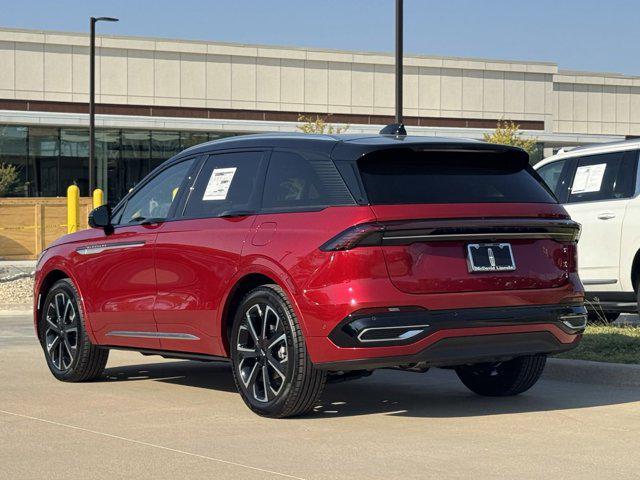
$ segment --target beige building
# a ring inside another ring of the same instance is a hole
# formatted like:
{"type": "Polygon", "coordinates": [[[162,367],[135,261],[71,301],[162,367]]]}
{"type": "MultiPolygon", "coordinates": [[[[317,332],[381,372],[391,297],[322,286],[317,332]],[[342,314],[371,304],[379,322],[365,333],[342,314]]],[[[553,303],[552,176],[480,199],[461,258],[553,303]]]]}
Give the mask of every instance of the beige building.
{"type": "MultiPolygon", "coordinates": [[[[388,54],[115,36],[97,37],[96,86],[99,167],[98,180],[116,198],[159,161],[193,143],[227,134],[270,131],[295,131],[299,113],[330,115],[330,122],[348,124],[350,132],[375,132],[392,120],[394,109],[394,58],[388,54]]],[[[518,122],[527,136],[536,137],[548,153],[562,146],[619,140],[640,134],[640,77],[603,73],[567,72],[550,63],[422,56],[405,57],[404,102],[407,129],[411,134],[473,137],[478,139],[501,119],[518,122]]],[[[88,101],[88,35],[45,31],[0,29],[0,159],[21,165],[24,184],[15,194],[58,195],[71,177],[82,186],[82,162],[85,154],[88,101]],[[66,161],[73,174],[67,176],[66,161]]]]}

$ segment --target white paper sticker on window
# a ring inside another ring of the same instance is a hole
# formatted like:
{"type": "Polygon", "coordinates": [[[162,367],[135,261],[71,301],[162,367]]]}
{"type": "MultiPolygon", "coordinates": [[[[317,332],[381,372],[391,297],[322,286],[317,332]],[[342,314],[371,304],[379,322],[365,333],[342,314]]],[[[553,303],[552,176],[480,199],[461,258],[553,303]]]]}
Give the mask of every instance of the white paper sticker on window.
{"type": "Polygon", "coordinates": [[[214,169],[212,173],[202,198],[204,200],[225,200],[227,196],[230,187],[237,168],[235,167],[214,169]]]}
{"type": "Polygon", "coordinates": [[[581,166],[577,168],[571,192],[573,194],[595,192],[600,191],[607,164],[603,163],[598,165],[581,166]]]}

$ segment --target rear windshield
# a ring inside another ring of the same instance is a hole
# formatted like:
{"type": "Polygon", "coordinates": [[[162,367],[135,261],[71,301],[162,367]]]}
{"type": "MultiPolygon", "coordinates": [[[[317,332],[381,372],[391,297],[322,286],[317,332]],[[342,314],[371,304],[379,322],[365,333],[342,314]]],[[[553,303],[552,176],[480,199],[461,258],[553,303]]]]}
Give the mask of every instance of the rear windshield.
{"type": "Polygon", "coordinates": [[[483,152],[479,151],[469,152],[416,152],[404,150],[390,150],[371,154],[358,161],[358,165],[370,204],[468,203],[512,202],[521,203],[558,203],[539,176],[522,157],[513,157],[512,153],[483,152]]]}

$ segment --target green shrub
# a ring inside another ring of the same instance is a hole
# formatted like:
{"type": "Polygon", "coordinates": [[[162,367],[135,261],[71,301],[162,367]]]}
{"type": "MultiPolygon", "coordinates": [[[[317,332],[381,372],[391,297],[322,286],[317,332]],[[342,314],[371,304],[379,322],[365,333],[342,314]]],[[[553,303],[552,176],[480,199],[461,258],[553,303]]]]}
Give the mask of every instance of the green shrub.
{"type": "Polygon", "coordinates": [[[14,187],[17,182],[18,178],[18,173],[17,168],[13,165],[4,163],[0,163],[0,197],[6,196],[13,191],[14,187]]]}

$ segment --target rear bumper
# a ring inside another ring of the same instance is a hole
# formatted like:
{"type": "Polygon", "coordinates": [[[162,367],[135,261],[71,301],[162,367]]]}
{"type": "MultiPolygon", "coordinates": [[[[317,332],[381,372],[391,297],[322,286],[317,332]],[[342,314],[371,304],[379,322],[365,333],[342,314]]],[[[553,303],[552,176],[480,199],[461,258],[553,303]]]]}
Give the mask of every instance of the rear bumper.
{"type": "Polygon", "coordinates": [[[541,353],[557,353],[573,349],[578,343],[586,323],[586,310],[583,305],[546,305],[540,306],[465,309],[432,311],[421,309],[360,315],[350,315],[337,325],[326,338],[311,338],[312,357],[317,367],[330,370],[346,370],[382,367],[421,362],[434,366],[447,366],[505,360],[519,356],[541,353]]]}

